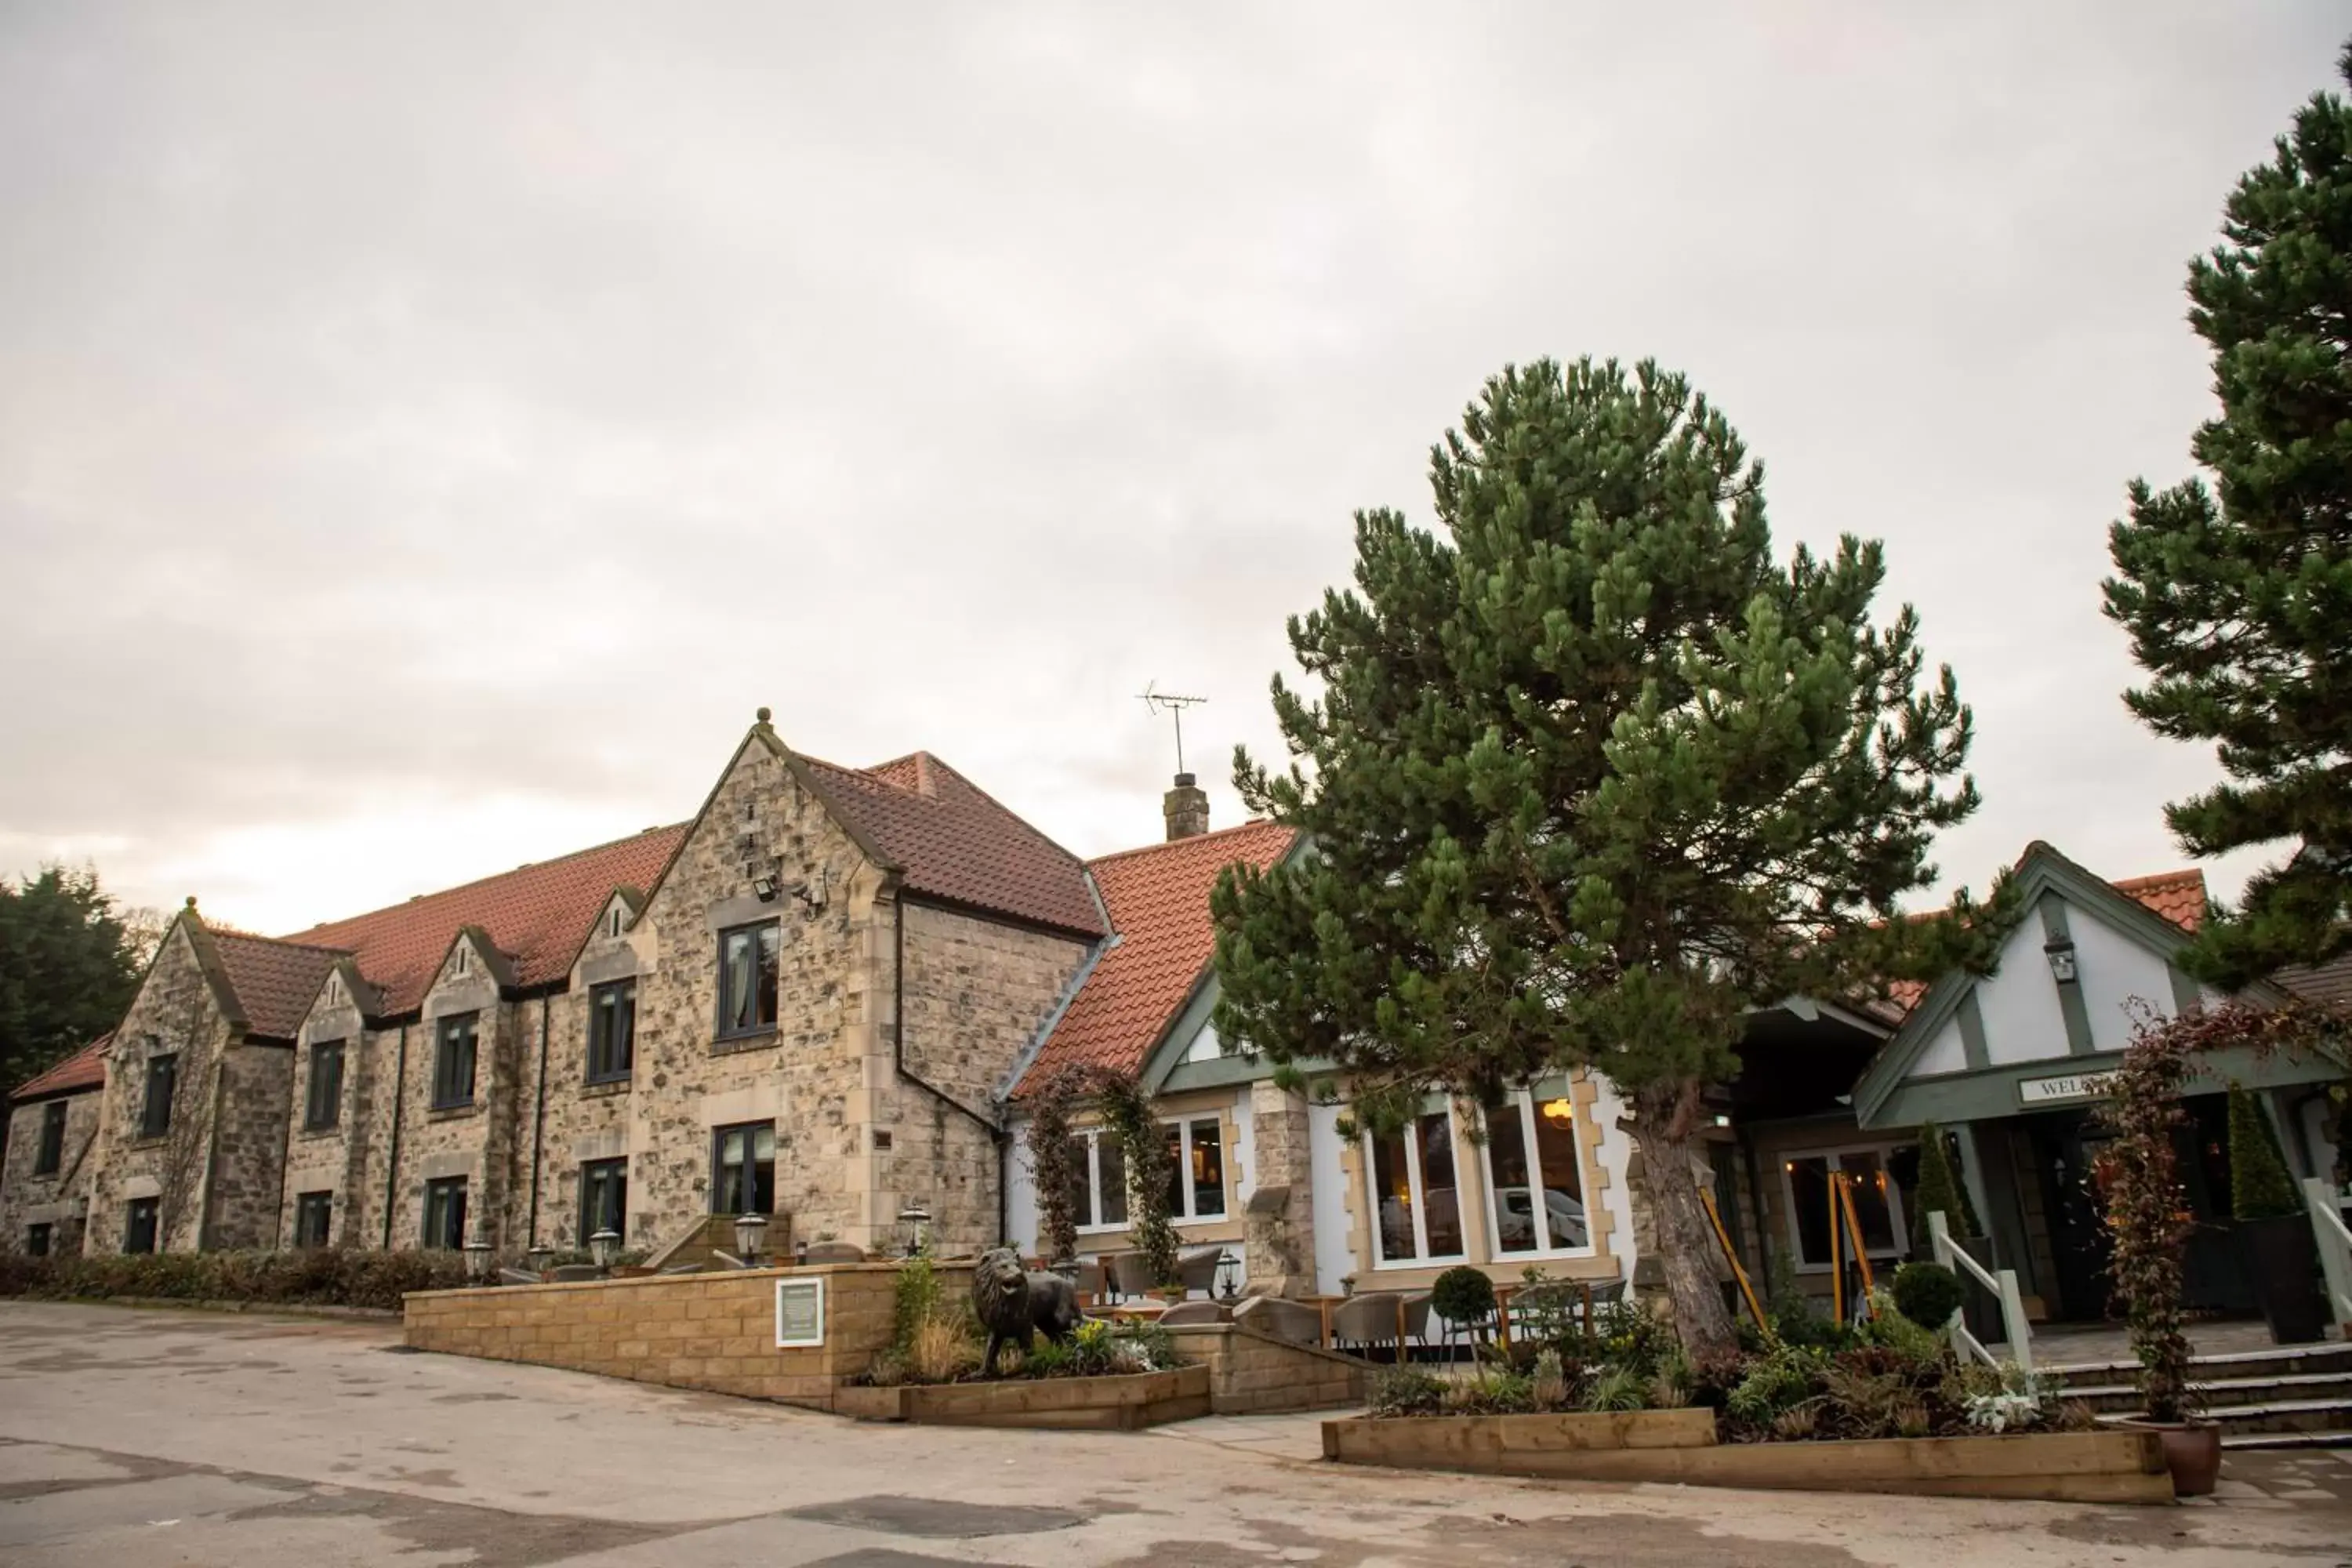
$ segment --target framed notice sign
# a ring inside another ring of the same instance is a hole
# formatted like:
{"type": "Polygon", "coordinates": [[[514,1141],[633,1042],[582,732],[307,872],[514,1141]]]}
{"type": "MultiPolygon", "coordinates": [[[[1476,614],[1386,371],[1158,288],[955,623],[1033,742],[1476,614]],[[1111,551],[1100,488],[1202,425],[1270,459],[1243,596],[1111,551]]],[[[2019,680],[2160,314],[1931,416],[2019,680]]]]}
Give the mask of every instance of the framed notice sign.
{"type": "Polygon", "coordinates": [[[782,1278],[775,1281],[775,1342],[777,1348],[814,1348],[822,1346],[824,1340],[824,1277],[782,1278]]]}

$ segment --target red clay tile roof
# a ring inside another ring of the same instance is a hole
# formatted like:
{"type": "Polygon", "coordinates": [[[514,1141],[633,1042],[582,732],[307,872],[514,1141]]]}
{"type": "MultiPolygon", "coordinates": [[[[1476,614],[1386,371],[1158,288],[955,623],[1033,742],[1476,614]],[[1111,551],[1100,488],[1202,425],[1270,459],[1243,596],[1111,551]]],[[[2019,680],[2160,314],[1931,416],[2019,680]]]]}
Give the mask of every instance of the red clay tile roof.
{"type": "Polygon", "coordinates": [[[1214,950],[1208,897],[1223,868],[1241,862],[1265,870],[1288,852],[1296,837],[1291,827],[1259,822],[1105,857],[1088,863],[1118,939],[1103,952],[1022,1080],[1026,1083],[1056,1068],[1085,1063],[1129,1073],[1139,1068],[1196,985],[1214,950]]]}
{"type": "Polygon", "coordinates": [[[1084,863],[932,754],[920,752],[860,771],[795,753],[847,825],[903,871],[907,887],[914,892],[1087,936],[1106,934],[1099,911],[1087,886],[1084,863]]]}
{"type": "Polygon", "coordinates": [[[408,900],[399,905],[295,933],[283,942],[350,952],[364,977],[380,991],[383,1012],[396,1015],[417,1008],[461,927],[480,926],[513,966],[517,984],[534,985],[563,977],[604,904],[615,887],[648,888],[657,880],[686,835],[687,824],[646,830],[631,837],[408,900]]]}
{"type": "Polygon", "coordinates": [[[18,1087],[10,1098],[19,1101],[57,1095],[85,1091],[101,1087],[104,1080],[103,1053],[112,1036],[111,1030],[18,1087]]]}
{"type": "Polygon", "coordinates": [[[243,1010],[249,1033],[278,1039],[294,1040],[328,972],[341,954],[340,950],[279,941],[224,930],[213,930],[208,932],[243,1010]]]}

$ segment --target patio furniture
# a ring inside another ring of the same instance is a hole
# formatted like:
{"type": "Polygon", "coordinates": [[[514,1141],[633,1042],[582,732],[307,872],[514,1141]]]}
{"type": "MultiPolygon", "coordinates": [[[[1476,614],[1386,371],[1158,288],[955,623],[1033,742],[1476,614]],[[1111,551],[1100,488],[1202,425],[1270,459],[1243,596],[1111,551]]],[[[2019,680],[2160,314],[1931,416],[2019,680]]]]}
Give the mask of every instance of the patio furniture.
{"type": "Polygon", "coordinates": [[[1097,1304],[1108,1304],[1111,1290],[1106,1268],[1100,1260],[1084,1258],[1077,1260],[1073,1281],[1075,1289],[1082,1298],[1097,1304]]]}
{"type": "Polygon", "coordinates": [[[1234,1323],[1269,1336],[1297,1343],[1320,1345],[1324,1340],[1324,1314],[1314,1308],[1276,1297],[1255,1297],[1245,1300],[1234,1309],[1234,1323]]]}
{"type": "Polygon", "coordinates": [[[552,1279],[556,1282],[568,1282],[597,1279],[604,1277],[603,1272],[592,1264],[560,1265],[551,1270],[552,1279]]]}
{"type": "Polygon", "coordinates": [[[1333,1348],[1366,1348],[1381,1344],[1392,1344],[1401,1358],[1405,1321],[1403,1296],[1400,1293],[1374,1291],[1354,1296],[1336,1305],[1331,1313],[1331,1337],[1333,1348]]]}
{"type": "Polygon", "coordinates": [[[853,1244],[836,1241],[813,1243],[808,1248],[803,1261],[809,1264],[834,1264],[866,1262],[866,1251],[853,1244]]]}
{"type": "Polygon", "coordinates": [[[1221,1323],[1227,1321],[1227,1309],[1213,1300],[1197,1300],[1171,1305],[1158,1315],[1157,1321],[1165,1326],[1176,1326],[1221,1323]]]}
{"type": "Polygon", "coordinates": [[[1152,1279],[1143,1255],[1138,1252],[1124,1252],[1107,1259],[1115,1289],[1122,1297],[1142,1297],[1150,1295],[1157,1287],[1158,1282],[1152,1279]]]}
{"type": "Polygon", "coordinates": [[[1207,1297],[1213,1295],[1218,1264],[1226,1250],[1221,1246],[1208,1246],[1182,1254],[1180,1258],[1179,1268],[1180,1278],[1187,1292],[1207,1297]]]}

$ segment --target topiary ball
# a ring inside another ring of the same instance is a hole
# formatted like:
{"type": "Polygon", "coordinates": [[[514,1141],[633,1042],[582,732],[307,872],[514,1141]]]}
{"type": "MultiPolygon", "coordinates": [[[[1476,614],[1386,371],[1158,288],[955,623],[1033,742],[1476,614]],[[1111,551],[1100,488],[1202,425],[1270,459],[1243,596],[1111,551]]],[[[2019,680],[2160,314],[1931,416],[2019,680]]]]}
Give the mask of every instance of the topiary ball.
{"type": "Polygon", "coordinates": [[[1965,1289],[1957,1274],[1948,1267],[1931,1262],[1915,1262],[1902,1265],[1893,1276],[1893,1295],[1897,1310],[1911,1321],[1932,1330],[1940,1330],[1965,1303],[1965,1289]]]}
{"type": "Polygon", "coordinates": [[[1432,1308],[1452,1324],[1473,1325],[1486,1322],[1495,1313],[1496,1300],[1492,1281],[1482,1271],[1468,1266],[1454,1266],[1438,1276],[1432,1289],[1432,1308]]]}

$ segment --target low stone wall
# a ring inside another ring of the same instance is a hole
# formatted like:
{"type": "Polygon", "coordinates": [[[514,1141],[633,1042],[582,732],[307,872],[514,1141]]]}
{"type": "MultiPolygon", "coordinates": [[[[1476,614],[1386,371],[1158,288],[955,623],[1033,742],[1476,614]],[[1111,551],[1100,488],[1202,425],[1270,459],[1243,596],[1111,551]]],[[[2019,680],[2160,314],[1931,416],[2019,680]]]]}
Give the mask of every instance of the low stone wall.
{"type": "Polygon", "coordinates": [[[1132,1430],[1211,1414],[1210,1377],[1206,1369],[1195,1363],[1163,1373],[1071,1378],[1015,1379],[930,1385],[904,1385],[884,1388],[843,1387],[835,1395],[835,1412],[863,1419],[930,1424],[1074,1430],[1132,1430]]]}
{"type": "Polygon", "coordinates": [[[1170,1330],[1180,1357],[1210,1368],[1212,1409],[1221,1415],[1360,1406],[1364,1403],[1368,1368],[1363,1362],[1322,1349],[1285,1341],[1233,1324],[1182,1325],[1170,1330]]]}
{"type": "MultiPolygon", "coordinates": [[[[863,1373],[891,1339],[897,1263],[864,1263],[421,1292],[404,1298],[404,1339],[410,1348],[559,1367],[641,1381],[831,1409],[834,1392],[845,1379],[863,1373]],[[775,1343],[775,1281],[814,1276],[826,1279],[824,1344],[781,1350],[775,1343]]],[[[939,1265],[942,1289],[951,1300],[969,1289],[970,1266],[939,1265]]]]}

